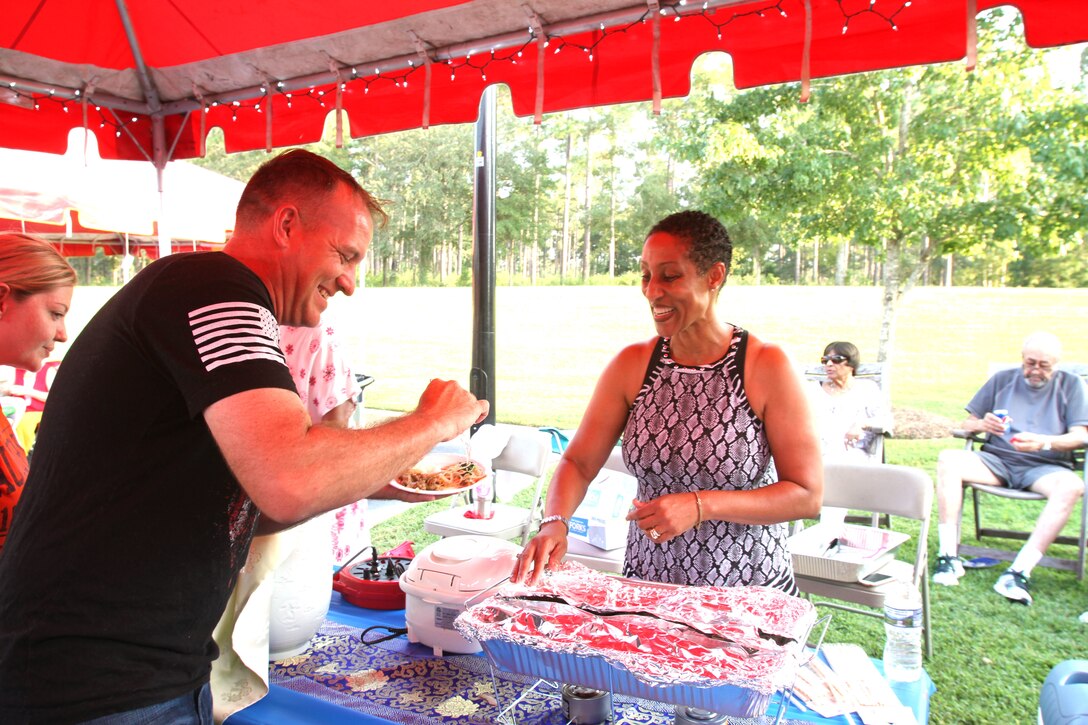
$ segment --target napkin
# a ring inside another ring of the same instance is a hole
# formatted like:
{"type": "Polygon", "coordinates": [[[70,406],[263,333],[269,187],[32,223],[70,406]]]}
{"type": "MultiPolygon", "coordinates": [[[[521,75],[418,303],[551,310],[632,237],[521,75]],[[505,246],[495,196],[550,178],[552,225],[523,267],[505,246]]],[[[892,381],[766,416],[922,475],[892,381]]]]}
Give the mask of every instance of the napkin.
{"type": "Polygon", "coordinates": [[[269,690],[270,626],[274,605],[281,638],[301,632],[319,616],[323,622],[332,587],[331,514],[324,514],[308,521],[275,534],[254,537],[246,562],[239,573],[235,587],[213,635],[221,654],[212,664],[211,681],[214,719],[218,722],[261,699],[269,690]],[[283,630],[285,606],[299,618],[297,630],[283,630]],[[319,589],[316,584],[324,579],[317,572],[323,567],[328,576],[328,587],[319,589]],[[317,608],[318,596],[324,608],[317,608]]]}
{"type": "Polygon", "coordinates": [[[213,717],[220,724],[230,715],[258,701],[269,691],[268,657],[270,612],[275,570],[287,557],[291,549],[291,530],[270,535],[254,537],[246,563],[239,573],[237,582],[222,616],[213,633],[213,637],[219,649],[219,657],[213,662],[210,682],[213,699],[213,717]]]}
{"type": "MultiPolygon", "coordinates": [[[[490,424],[483,424],[471,436],[466,447],[466,456],[485,465],[490,473],[493,459],[501,453],[510,441],[511,432],[508,428],[500,427],[490,424]]],[[[485,501],[494,500],[494,475],[476,486],[474,495],[477,499],[485,501]]]]}

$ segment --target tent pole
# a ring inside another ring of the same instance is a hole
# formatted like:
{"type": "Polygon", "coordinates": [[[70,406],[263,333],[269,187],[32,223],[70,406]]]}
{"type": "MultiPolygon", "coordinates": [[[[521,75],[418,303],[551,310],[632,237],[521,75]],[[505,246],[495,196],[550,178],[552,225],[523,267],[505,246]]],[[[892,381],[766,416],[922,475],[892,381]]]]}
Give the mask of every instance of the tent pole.
{"type": "MultiPolygon", "coordinates": [[[[155,164],[158,187],[159,219],[157,226],[159,257],[165,257],[171,254],[172,250],[170,231],[168,228],[163,179],[165,167],[165,156],[160,152],[164,149],[160,144],[160,134],[153,134],[155,147],[155,164]]],[[[162,117],[153,117],[153,128],[162,126],[162,117]]]]}
{"type": "Polygon", "coordinates": [[[165,257],[171,253],[171,242],[168,229],[165,229],[165,205],[163,183],[164,170],[168,159],[166,143],[163,107],[158,90],[154,83],[150,70],[145,62],[140,43],[125,0],[115,0],[119,18],[124,29],[133,57],[138,78],[147,103],[147,113],[150,119],[152,131],[152,161],[156,170],[160,210],[158,234],[159,257],[165,257]]]}
{"type": "Polygon", "coordinates": [[[495,166],[496,158],[495,124],[496,92],[494,87],[488,87],[482,94],[476,126],[474,164],[473,267],[473,307],[474,313],[472,363],[470,374],[470,390],[477,398],[489,400],[490,410],[484,423],[494,424],[496,417],[495,384],[495,211],[494,206],[496,182],[495,166]]]}

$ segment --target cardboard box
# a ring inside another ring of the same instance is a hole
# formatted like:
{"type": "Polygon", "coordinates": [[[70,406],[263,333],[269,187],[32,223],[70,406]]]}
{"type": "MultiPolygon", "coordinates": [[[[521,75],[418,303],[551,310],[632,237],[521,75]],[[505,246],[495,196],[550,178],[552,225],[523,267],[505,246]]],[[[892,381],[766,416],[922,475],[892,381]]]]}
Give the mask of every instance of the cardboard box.
{"type": "Polygon", "coordinates": [[[625,517],[637,492],[637,482],[633,476],[610,470],[603,470],[591,483],[584,499],[570,520],[569,535],[604,550],[610,550],[625,546],[629,524],[625,517]]]}
{"type": "Polygon", "coordinates": [[[788,542],[791,551],[794,570],[797,574],[843,582],[855,582],[879,568],[895,557],[896,549],[911,537],[907,534],[867,526],[821,523],[805,529],[789,538],[788,542]]]}

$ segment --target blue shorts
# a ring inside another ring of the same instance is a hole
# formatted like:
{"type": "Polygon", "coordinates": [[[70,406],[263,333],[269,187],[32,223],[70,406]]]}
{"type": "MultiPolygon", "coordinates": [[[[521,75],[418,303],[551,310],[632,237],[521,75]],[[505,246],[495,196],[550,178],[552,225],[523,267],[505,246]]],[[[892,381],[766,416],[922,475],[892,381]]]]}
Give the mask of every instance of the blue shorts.
{"type": "Polygon", "coordinates": [[[1020,490],[1027,490],[1042,477],[1054,473],[1061,472],[1070,473],[1072,469],[1059,463],[1048,464],[1042,464],[1034,462],[1026,462],[1010,461],[991,452],[985,451],[976,451],[976,453],[989,470],[1011,489],[1020,490]]]}

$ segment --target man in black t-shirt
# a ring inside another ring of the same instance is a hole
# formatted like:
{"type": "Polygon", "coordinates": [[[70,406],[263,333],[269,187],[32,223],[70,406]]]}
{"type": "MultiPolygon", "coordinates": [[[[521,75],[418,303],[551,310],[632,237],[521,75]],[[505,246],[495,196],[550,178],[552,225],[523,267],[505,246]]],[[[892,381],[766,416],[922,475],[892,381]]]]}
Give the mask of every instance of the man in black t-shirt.
{"type": "Polygon", "coordinates": [[[453,438],[486,415],[487,405],[451,381],[431,381],[414,412],[372,429],[351,430],[311,425],[279,349],[278,324],[314,326],[332,294],[354,292],[356,269],[371,242],[374,218],[386,215],[348,173],[310,152],[295,150],[271,159],[252,177],[239,202],[235,233],[223,252],[173,255],[148,266],[106,304],[73,343],[56,378],[37,441],[35,460],[0,565],[0,723],[76,723],[109,715],[113,722],[210,722],[209,670],[217,651],[211,636],[255,531],[275,531],[375,493],[439,442],[453,438]]]}

